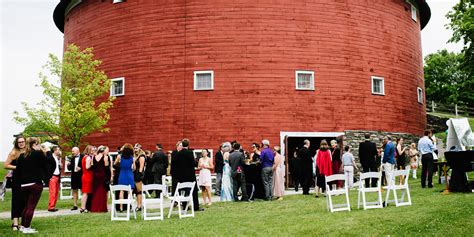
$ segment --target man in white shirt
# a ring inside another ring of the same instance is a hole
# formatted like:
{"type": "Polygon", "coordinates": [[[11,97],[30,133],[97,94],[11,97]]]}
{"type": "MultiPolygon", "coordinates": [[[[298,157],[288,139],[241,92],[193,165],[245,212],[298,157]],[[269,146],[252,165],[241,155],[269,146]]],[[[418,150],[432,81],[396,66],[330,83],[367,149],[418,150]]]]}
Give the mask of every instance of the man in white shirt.
{"type": "Polygon", "coordinates": [[[60,149],[57,145],[52,148],[52,157],[53,161],[51,161],[51,169],[53,172],[51,177],[49,181],[49,198],[48,211],[53,212],[59,211],[58,210],[55,206],[58,198],[61,169],[61,157],[60,159],[61,153],[60,149]]]}
{"type": "Polygon", "coordinates": [[[435,148],[435,147],[432,140],[430,138],[432,134],[431,130],[426,130],[424,133],[424,137],[421,138],[418,143],[418,149],[421,155],[422,166],[421,183],[422,188],[425,188],[426,184],[427,181],[428,183],[428,188],[433,188],[432,178],[433,176],[433,165],[434,167],[433,152],[435,148]]]}

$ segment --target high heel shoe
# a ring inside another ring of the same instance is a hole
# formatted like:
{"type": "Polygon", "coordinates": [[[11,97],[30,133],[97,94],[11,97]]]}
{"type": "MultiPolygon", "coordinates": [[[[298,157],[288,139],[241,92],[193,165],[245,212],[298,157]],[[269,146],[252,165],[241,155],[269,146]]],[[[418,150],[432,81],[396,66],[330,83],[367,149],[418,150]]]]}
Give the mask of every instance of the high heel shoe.
{"type": "Polygon", "coordinates": [[[86,209],[82,209],[81,207],[80,212],[81,213],[87,213],[90,212],[86,209]]]}

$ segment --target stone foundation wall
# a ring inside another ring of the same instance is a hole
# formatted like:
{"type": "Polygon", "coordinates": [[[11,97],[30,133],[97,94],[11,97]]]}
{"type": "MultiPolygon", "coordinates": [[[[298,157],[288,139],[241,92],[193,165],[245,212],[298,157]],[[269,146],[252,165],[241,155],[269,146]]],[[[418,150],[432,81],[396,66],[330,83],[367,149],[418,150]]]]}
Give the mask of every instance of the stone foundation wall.
{"type": "Polygon", "coordinates": [[[344,146],[348,145],[349,146],[357,164],[361,170],[361,165],[360,165],[358,153],[359,143],[365,141],[365,134],[368,133],[371,135],[371,141],[376,143],[377,147],[378,148],[382,146],[383,138],[388,135],[391,136],[393,142],[395,143],[397,138],[401,137],[404,138],[404,146],[409,146],[413,142],[418,143],[419,137],[411,134],[403,133],[394,133],[378,131],[351,130],[346,130],[344,138],[344,146]]]}

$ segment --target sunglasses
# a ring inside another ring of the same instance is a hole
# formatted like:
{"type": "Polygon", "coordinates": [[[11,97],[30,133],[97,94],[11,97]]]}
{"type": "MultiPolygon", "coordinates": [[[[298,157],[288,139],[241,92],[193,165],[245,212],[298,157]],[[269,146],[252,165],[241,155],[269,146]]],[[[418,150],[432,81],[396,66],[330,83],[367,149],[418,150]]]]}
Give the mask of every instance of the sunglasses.
{"type": "Polygon", "coordinates": [[[25,143],[25,141],[19,141],[16,143],[21,144],[25,143]]]}

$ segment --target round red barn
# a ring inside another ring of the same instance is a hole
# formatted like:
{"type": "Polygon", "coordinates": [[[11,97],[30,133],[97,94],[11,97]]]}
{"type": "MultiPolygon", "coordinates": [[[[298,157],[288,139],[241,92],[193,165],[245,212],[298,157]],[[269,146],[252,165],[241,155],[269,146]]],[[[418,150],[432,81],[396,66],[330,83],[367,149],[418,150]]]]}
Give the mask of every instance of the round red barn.
{"type": "Polygon", "coordinates": [[[94,144],[106,144],[114,148],[126,142],[139,143],[151,150],[156,143],[162,143],[166,150],[173,149],[176,141],[188,137],[195,148],[216,148],[224,141],[237,140],[246,147],[265,138],[278,145],[290,134],[309,134],[336,135],[351,130],[395,132],[419,135],[425,130],[426,118],[420,30],[426,25],[430,17],[430,8],[424,0],[361,1],[357,0],[328,1],[318,0],[261,0],[209,1],[191,0],[157,1],[153,0],[130,1],[109,1],[60,1],[54,12],[55,23],[64,34],[64,46],[73,43],[83,48],[93,46],[96,57],[103,61],[102,68],[111,79],[118,79],[114,93],[123,94],[117,97],[110,112],[109,133],[96,133],[86,138],[87,142],[94,144]]]}

